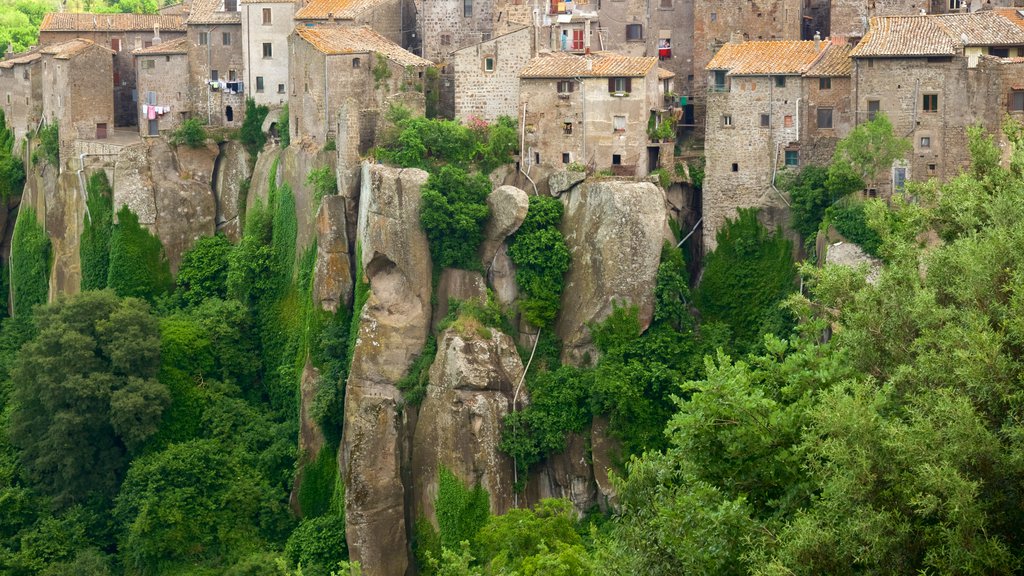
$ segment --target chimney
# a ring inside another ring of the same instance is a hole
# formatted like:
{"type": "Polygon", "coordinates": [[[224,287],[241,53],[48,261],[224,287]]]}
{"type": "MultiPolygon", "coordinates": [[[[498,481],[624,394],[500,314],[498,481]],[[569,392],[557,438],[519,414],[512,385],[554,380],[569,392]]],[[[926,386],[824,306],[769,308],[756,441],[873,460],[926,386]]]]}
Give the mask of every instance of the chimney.
{"type": "Polygon", "coordinates": [[[157,21],[154,25],[154,34],[152,40],[152,44],[155,45],[161,43],[160,32],[160,25],[157,21]]]}
{"type": "Polygon", "coordinates": [[[813,39],[815,43],[815,47],[816,51],[820,51],[821,49],[821,38],[820,31],[816,31],[813,37],[813,39]]]}
{"type": "Polygon", "coordinates": [[[590,34],[591,36],[591,22],[589,17],[584,20],[584,47],[585,55],[590,55],[591,53],[590,34]]]}

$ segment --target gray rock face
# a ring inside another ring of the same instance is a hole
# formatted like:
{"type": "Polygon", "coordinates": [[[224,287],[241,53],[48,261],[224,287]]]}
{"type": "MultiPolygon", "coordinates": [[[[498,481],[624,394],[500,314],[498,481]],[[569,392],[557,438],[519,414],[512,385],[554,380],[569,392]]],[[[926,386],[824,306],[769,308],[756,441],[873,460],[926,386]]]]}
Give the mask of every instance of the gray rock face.
{"type": "Polygon", "coordinates": [[[488,282],[494,292],[496,299],[505,310],[509,310],[512,305],[518,297],[518,286],[515,280],[516,268],[508,254],[508,243],[503,243],[498,248],[491,262],[488,272],[488,282]]]}
{"type": "Polygon", "coordinates": [[[334,195],[323,197],[316,217],[317,253],[314,270],[312,294],[314,303],[322,309],[337,312],[339,306],[348,307],[352,304],[353,281],[351,273],[351,264],[346,226],[346,206],[344,197],[334,195]]]}
{"type": "Polygon", "coordinates": [[[548,178],[548,183],[552,196],[558,197],[562,194],[569,191],[586,179],[586,173],[574,171],[563,170],[552,173],[548,178]]]}
{"type": "Polygon", "coordinates": [[[514,506],[514,473],[512,460],[499,450],[502,422],[512,405],[514,393],[523,373],[523,366],[512,339],[503,333],[491,330],[489,338],[481,334],[486,328],[469,327],[462,333],[453,328],[446,329],[439,338],[437,357],[430,370],[430,378],[426,396],[420,408],[413,444],[413,464],[416,514],[425,518],[437,528],[435,502],[438,492],[438,477],[440,466],[445,467],[468,486],[480,485],[489,492],[491,513],[502,514],[514,506]]]}
{"type": "Polygon", "coordinates": [[[405,521],[405,488],[402,482],[402,468],[408,457],[405,452],[406,424],[398,410],[402,395],[394,384],[405,375],[426,341],[430,322],[431,262],[426,236],[419,227],[420,190],[428,175],[420,170],[406,170],[364,164],[361,176],[360,215],[357,238],[361,248],[361,266],[371,294],[361,312],[359,333],[347,384],[341,460],[346,489],[346,535],[352,559],[361,562],[367,576],[403,575],[408,567],[407,532],[405,521]]]}
{"type": "Polygon", "coordinates": [[[481,275],[477,272],[466,270],[448,268],[443,270],[439,279],[437,292],[436,305],[432,324],[432,328],[436,330],[437,326],[448,314],[450,298],[462,301],[474,300],[481,305],[487,304],[487,287],[481,275]]]}
{"type": "Polygon", "coordinates": [[[236,141],[228,141],[221,145],[220,156],[217,162],[216,176],[214,183],[214,190],[217,206],[216,222],[217,230],[222,232],[230,239],[236,243],[240,238],[241,224],[239,220],[240,198],[243,183],[251,178],[248,154],[243,145],[236,141]]]}
{"type": "Polygon", "coordinates": [[[482,263],[485,269],[491,264],[500,245],[521,226],[529,208],[529,198],[526,192],[513,186],[506,185],[497,188],[491,192],[487,199],[491,214],[484,231],[484,240],[480,249],[480,255],[482,263]]]}
{"type": "Polygon", "coordinates": [[[563,197],[566,208],[562,227],[572,258],[562,299],[557,331],[564,344],[562,361],[578,365],[586,353],[595,354],[587,324],[603,320],[612,312],[614,304],[637,306],[642,329],[649,325],[653,313],[654,289],[666,222],[665,196],[663,190],[649,182],[603,181],[583,183],[563,197]]]}

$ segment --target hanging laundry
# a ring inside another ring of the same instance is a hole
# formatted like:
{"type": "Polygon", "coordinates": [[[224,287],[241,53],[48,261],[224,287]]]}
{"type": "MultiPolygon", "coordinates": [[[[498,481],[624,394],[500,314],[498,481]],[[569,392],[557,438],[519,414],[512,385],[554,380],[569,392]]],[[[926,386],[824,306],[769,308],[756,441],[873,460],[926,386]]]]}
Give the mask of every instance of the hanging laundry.
{"type": "Polygon", "coordinates": [[[142,107],[142,113],[144,117],[148,114],[148,105],[145,105],[145,103],[142,107]]]}
{"type": "Polygon", "coordinates": [[[151,120],[155,120],[156,118],[156,108],[151,106],[148,111],[147,118],[147,119],[151,120]]]}

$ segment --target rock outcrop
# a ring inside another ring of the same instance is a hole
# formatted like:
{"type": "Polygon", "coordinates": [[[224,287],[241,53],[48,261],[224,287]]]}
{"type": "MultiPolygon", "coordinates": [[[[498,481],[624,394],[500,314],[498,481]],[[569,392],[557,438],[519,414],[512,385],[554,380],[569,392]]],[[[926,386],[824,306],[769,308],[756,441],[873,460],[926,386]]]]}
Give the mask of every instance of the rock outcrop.
{"type": "Polygon", "coordinates": [[[416,517],[428,520],[437,528],[435,504],[438,493],[438,478],[440,467],[445,467],[468,486],[480,485],[489,493],[491,513],[503,514],[515,505],[513,460],[499,450],[503,418],[511,409],[516,386],[520,383],[524,369],[513,341],[508,335],[476,325],[470,321],[458,328],[448,328],[439,337],[437,356],[431,368],[426,395],[420,408],[413,443],[414,492],[416,517]]]}
{"type": "Polygon", "coordinates": [[[144,225],[160,239],[165,249],[173,273],[177,272],[183,253],[188,250],[199,237],[213,235],[216,229],[216,202],[211,188],[215,161],[219,153],[217,146],[211,143],[197,150],[185,147],[172,148],[164,138],[150,138],[122,149],[115,162],[113,186],[115,212],[125,205],[138,215],[140,224],[144,225]]]}
{"type": "Polygon", "coordinates": [[[316,216],[317,252],[314,270],[312,294],[314,304],[324,310],[337,312],[339,307],[348,308],[352,303],[353,283],[348,238],[346,227],[346,203],[345,198],[335,195],[323,197],[316,216]]]}
{"type": "Polygon", "coordinates": [[[519,228],[525,219],[529,208],[529,198],[525,191],[513,186],[504,185],[497,188],[490,193],[487,199],[491,214],[487,222],[484,233],[484,240],[479,250],[480,258],[485,269],[490,265],[503,242],[519,228]]]}
{"type": "Polygon", "coordinates": [[[233,140],[220,144],[220,155],[217,160],[213,185],[216,202],[216,224],[217,230],[224,233],[226,237],[235,242],[239,241],[242,227],[239,218],[242,199],[241,194],[244,183],[249,181],[252,175],[249,168],[249,156],[243,145],[239,142],[233,140]]]}
{"type": "Polygon", "coordinates": [[[436,304],[432,325],[432,329],[436,330],[439,324],[448,315],[449,307],[449,301],[453,299],[461,301],[475,301],[481,306],[487,303],[487,287],[480,273],[473,271],[458,269],[448,268],[443,270],[438,281],[436,304]]]}
{"type": "Polygon", "coordinates": [[[638,306],[641,328],[647,328],[653,315],[654,289],[666,224],[665,196],[662,190],[650,182],[600,181],[583,183],[562,197],[566,208],[561,228],[572,256],[571,264],[566,276],[557,328],[558,335],[563,341],[563,362],[579,365],[586,354],[595,354],[587,324],[605,319],[612,312],[614,304],[638,306]]]}
{"type": "Polygon", "coordinates": [[[345,484],[346,536],[352,559],[361,562],[365,575],[404,575],[409,565],[405,516],[405,489],[402,472],[409,455],[405,451],[407,425],[399,409],[403,399],[395,384],[408,371],[427,339],[430,319],[431,261],[426,237],[419,225],[420,188],[426,183],[427,172],[365,164],[362,168],[358,236],[364,280],[369,283],[370,295],[361,312],[358,335],[346,389],[341,460],[345,484]]]}

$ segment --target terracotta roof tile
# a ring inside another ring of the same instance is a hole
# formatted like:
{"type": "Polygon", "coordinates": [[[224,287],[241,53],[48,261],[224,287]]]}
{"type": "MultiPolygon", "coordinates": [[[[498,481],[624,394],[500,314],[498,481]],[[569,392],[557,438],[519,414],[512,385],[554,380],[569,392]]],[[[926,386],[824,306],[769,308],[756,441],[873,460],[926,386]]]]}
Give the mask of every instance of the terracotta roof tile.
{"type": "Polygon", "coordinates": [[[97,47],[112,54],[115,53],[111,50],[86,39],[77,38],[73,40],[45,46],[40,49],[40,53],[46,55],[51,55],[55,58],[64,60],[72,57],[92,47],[97,47]]]}
{"type": "Polygon", "coordinates": [[[104,31],[153,31],[154,25],[159,24],[162,31],[185,31],[184,21],[180,15],[142,14],[129,14],[115,13],[103,14],[61,12],[63,13],[49,13],[45,15],[40,26],[40,32],[52,32],[66,31],[81,32],[104,31]]]}
{"type": "Polygon", "coordinates": [[[730,75],[793,75],[805,73],[827,46],[828,42],[802,41],[749,41],[741,43],[726,43],[705,68],[709,70],[728,70],[730,75]]]}
{"type": "Polygon", "coordinates": [[[657,63],[657,57],[630,57],[604,52],[593,53],[589,56],[581,56],[559,52],[534,58],[520,71],[520,78],[564,78],[587,77],[645,77],[657,63]]]}
{"type": "Polygon", "coordinates": [[[372,52],[382,54],[389,59],[403,66],[431,66],[433,63],[409,52],[368,27],[361,27],[329,28],[324,27],[310,28],[300,27],[296,28],[296,34],[324,54],[330,55],[364,53],[372,52]]]}
{"type": "Polygon", "coordinates": [[[294,18],[298,20],[327,20],[333,17],[342,20],[352,20],[364,12],[390,0],[310,0],[307,4],[296,12],[294,18]]]}
{"type": "Polygon", "coordinates": [[[805,74],[805,76],[816,77],[849,77],[852,73],[852,61],[849,56],[852,47],[848,45],[829,45],[817,60],[813,63],[805,74]]]}
{"type": "Polygon", "coordinates": [[[241,24],[241,13],[238,11],[224,12],[224,0],[193,0],[186,21],[187,25],[228,24],[241,24]]]}
{"type": "Polygon", "coordinates": [[[296,0],[240,0],[240,3],[245,4],[294,4],[296,0]]]}
{"type": "Polygon", "coordinates": [[[181,54],[187,54],[190,43],[188,37],[181,37],[176,39],[165,42],[158,43],[146,48],[134,50],[132,54],[141,56],[144,55],[158,55],[181,54]]]}
{"type": "Polygon", "coordinates": [[[658,67],[657,71],[659,80],[663,80],[672,78],[676,76],[675,73],[663,68],[658,67]]]}
{"type": "Polygon", "coordinates": [[[1020,8],[997,8],[992,11],[999,14],[1018,27],[1024,28],[1024,9],[1020,8]]]}
{"type": "Polygon", "coordinates": [[[9,58],[0,62],[0,68],[6,68],[8,69],[16,65],[32,63],[42,57],[38,47],[23,53],[16,54],[9,58]]]}
{"type": "Polygon", "coordinates": [[[1000,13],[989,11],[983,11],[969,14],[951,14],[935,16],[954,39],[967,46],[984,46],[1017,45],[1024,44],[1024,27],[1019,26],[1000,13]]]}

